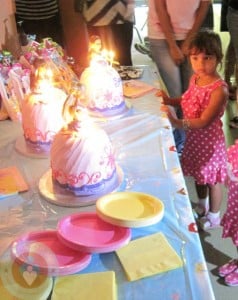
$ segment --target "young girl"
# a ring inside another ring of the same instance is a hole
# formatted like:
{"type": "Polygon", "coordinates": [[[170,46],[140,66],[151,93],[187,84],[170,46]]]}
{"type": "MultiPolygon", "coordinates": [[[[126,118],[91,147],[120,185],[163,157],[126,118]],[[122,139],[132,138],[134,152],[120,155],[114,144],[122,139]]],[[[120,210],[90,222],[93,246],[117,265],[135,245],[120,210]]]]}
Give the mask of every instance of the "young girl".
{"type": "Polygon", "coordinates": [[[183,113],[184,119],[177,119],[172,110],[167,108],[167,113],[172,125],[177,128],[184,128],[186,131],[186,139],[184,148],[181,159],[181,163],[184,175],[194,177],[199,201],[196,211],[199,217],[199,224],[203,230],[210,229],[220,225],[220,208],[222,200],[222,193],[221,184],[224,183],[227,173],[227,160],[225,140],[222,128],[221,118],[225,109],[228,97],[228,93],[227,84],[222,80],[217,71],[217,67],[221,62],[223,56],[222,52],[221,41],[219,35],[211,31],[201,31],[192,38],[189,48],[189,56],[192,68],[194,73],[190,81],[188,90],[183,94],[181,98],[172,99],[167,96],[164,91],[160,91],[156,94],[162,97],[164,105],[181,105],[183,113]]]}
{"type": "MultiPolygon", "coordinates": [[[[235,144],[228,148],[228,160],[229,166],[228,171],[229,169],[228,175],[229,173],[228,180],[228,202],[226,211],[222,219],[221,224],[223,227],[223,232],[222,237],[225,238],[230,237],[238,251],[238,212],[237,214],[238,208],[238,140],[236,140],[235,144]]],[[[238,256],[237,259],[233,259],[224,265],[219,268],[219,275],[224,278],[225,283],[230,286],[238,286],[238,256]]]]}

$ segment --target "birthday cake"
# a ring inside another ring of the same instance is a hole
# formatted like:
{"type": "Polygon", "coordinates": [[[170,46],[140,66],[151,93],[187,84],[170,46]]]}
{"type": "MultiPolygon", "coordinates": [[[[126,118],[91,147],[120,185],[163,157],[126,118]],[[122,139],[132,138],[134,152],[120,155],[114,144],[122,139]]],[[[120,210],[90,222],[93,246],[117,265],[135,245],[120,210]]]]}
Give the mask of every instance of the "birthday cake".
{"type": "Polygon", "coordinates": [[[58,86],[57,72],[52,67],[52,63],[46,59],[37,59],[34,64],[35,70],[31,77],[30,84],[30,92],[26,94],[21,104],[22,121],[22,125],[25,144],[26,152],[45,155],[47,156],[49,153],[52,141],[54,136],[63,126],[65,121],[63,117],[63,109],[67,96],[66,92],[58,86]]]}
{"type": "Polygon", "coordinates": [[[85,90],[85,95],[87,102],[87,107],[89,111],[98,116],[105,117],[113,117],[118,116],[124,114],[127,110],[126,104],[124,100],[123,93],[123,89],[122,82],[121,78],[116,70],[105,60],[98,55],[98,58],[91,61],[90,66],[84,70],[80,78],[80,83],[84,86],[85,90]]]}
{"type": "Polygon", "coordinates": [[[64,120],[62,116],[62,111],[64,103],[66,99],[66,94],[61,90],[57,88],[51,87],[47,90],[47,94],[31,92],[22,103],[21,111],[22,113],[22,124],[24,137],[27,149],[32,153],[49,153],[52,141],[56,133],[62,128],[64,124],[64,120]]]}
{"type": "Polygon", "coordinates": [[[113,191],[118,185],[118,175],[113,153],[112,145],[106,132],[87,118],[79,120],[74,120],[67,125],[67,127],[61,129],[56,135],[52,143],[50,156],[51,158],[51,165],[53,188],[55,193],[62,194],[62,191],[67,191],[78,197],[85,197],[95,195],[99,196],[113,191]]]}

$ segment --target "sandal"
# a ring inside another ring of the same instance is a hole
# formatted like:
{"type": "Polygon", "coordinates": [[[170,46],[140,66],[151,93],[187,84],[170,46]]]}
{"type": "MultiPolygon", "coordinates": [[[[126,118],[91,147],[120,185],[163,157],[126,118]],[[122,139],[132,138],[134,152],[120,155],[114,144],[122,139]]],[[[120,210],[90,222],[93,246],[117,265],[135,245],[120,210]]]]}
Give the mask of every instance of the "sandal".
{"type": "Polygon", "coordinates": [[[233,259],[231,260],[227,263],[219,268],[218,273],[220,277],[224,277],[231,273],[238,268],[238,261],[237,259],[233,259]]]}
{"type": "Polygon", "coordinates": [[[201,229],[203,230],[207,230],[216,228],[220,226],[220,221],[221,221],[220,217],[214,218],[216,219],[212,219],[208,216],[210,215],[208,213],[207,215],[198,220],[198,223],[201,229]]]}

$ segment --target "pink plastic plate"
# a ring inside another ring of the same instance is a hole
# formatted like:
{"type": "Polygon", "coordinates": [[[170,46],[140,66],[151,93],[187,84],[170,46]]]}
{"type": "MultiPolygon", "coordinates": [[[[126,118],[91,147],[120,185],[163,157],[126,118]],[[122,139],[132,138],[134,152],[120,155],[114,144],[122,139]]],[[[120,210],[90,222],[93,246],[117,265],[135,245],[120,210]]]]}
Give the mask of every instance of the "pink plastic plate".
{"type": "Polygon", "coordinates": [[[105,253],[114,251],[119,248],[125,245],[130,241],[131,237],[131,231],[129,228],[125,228],[110,224],[102,220],[98,217],[96,213],[86,212],[88,213],[80,213],[74,214],[67,216],[60,220],[57,227],[58,233],[58,238],[66,245],[74,249],[91,253],[105,253]]]}
{"type": "Polygon", "coordinates": [[[37,272],[49,275],[50,276],[56,276],[73,274],[87,267],[91,260],[91,256],[89,253],[76,251],[71,248],[69,248],[60,242],[57,236],[57,231],[47,231],[33,232],[26,234],[22,236],[12,243],[12,253],[17,262],[22,264],[26,264],[36,268],[37,272]]]}

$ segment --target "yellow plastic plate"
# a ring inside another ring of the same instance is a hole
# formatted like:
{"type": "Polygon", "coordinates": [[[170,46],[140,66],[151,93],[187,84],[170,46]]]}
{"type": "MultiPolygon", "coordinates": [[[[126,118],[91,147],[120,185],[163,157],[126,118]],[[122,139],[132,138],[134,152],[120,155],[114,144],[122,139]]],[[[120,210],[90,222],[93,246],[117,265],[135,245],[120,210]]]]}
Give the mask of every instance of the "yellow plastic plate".
{"type": "Polygon", "coordinates": [[[96,202],[96,210],[99,217],[105,221],[115,225],[126,227],[142,227],[152,225],[158,222],[163,218],[164,212],[164,206],[162,201],[152,195],[139,192],[118,192],[109,194],[99,198],[96,202]]]}

